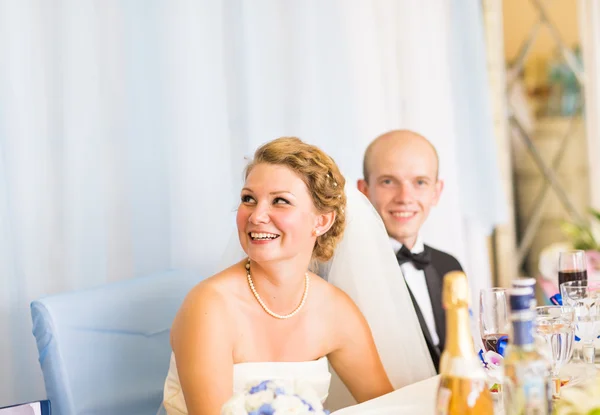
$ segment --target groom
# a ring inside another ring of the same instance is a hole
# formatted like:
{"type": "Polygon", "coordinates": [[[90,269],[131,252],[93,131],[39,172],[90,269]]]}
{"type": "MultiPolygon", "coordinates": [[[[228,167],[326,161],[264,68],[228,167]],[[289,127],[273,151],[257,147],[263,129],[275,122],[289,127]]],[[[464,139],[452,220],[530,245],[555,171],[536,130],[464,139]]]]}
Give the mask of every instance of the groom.
{"type": "Polygon", "coordinates": [[[427,346],[435,367],[438,372],[440,356],[444,348],[446,336],[445,313],[442,306],[442,285],[444,275],[449,272],[462,269],[458,261],[452,256],[424,244],[419,234],[420,229],[427,218],[431,208],[436,205],[443,189],[443,181],[438,179],[439,160],[434,146],[424,137],[414,132],[406,130],[396,130],[381,135],[370,144],[365,152],[363,164],[363,179],[358,180],[358,189],[367,196],[382,218],[408,287],[427,346]]]}

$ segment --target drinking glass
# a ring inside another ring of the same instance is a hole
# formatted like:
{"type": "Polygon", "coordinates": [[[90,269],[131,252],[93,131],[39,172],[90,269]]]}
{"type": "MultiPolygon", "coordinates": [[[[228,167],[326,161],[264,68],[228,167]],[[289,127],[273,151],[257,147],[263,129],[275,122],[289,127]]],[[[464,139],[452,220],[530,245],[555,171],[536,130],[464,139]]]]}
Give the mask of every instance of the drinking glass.
{"type": "Polygon", "coordinates": [[[587,271],[585,251],[581,250],[575,250],[571,251],[564,251],[559,254],[559,265],[558,280],[559,288],[564,282],[577,281],[587,281],[587,271]]]}
{"type": "Polygon", "coordinates": [[[547,353],[550,359],[552,367],[552,378],[554,386],[553,393],[555,397],[559,397],[561,381],[559,377],[559,373],[563,366],[570,361],[573,353],[574,337],[575,326],[574,322],[575,316],[575,310],[569,306],[541,306],[536,308],[536,332],[544,341],[547,348],[547,353]]]}
{"type": "Polygon", "coordinates": [[[510,327],[508,299],[507,290],[503,288],[490,288],[488,289],[481,289],[480,294],[480,305],[479,309],[480,319],[480,332],[484,349],[487,351],[493,351],[502,355],[503,349],[508,340],[508,335],[510,327]]]}
{"type": "Polygon", "coordinates": [[[575,281],[563,282],[560,286],[563,305],[572,307],[574,311],[575,334],[580,338],[583,345],[582,349],[584,362],[590,364],[594,364],[595,352],[593,342],[596,337],[600,334],[600,282],[596,281],[588,281],[576,280],[575,281]]]}

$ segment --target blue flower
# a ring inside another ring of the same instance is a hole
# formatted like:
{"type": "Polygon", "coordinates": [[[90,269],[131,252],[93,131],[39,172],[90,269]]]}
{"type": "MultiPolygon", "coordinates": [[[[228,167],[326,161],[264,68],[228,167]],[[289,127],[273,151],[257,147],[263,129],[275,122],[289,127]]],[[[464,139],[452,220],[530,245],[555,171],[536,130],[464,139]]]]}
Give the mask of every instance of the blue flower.
{"type": "Polygon", "coordinates": [[[286,393],[285,389],[281,388],[282,387],[277,387],[275,390],[275,396],[284,395],[286,395],[286,393]]]}
{"type": "Polygon", "coordinates": [[[268,385],[270,382],[268,379],[267,381],[263,381],[257,385],[251,388],[249,392],[250,394],[254,394],[261,391],[265,391],[266,390],[268,385]]]}
{"type": "Polygon", "coordinates": [[[272,415],[274,414],[274,410],[271,404],[263,404],[260,408],[254,411],[249,412],[248,415],[272,415]]]}
{"type": "Polygon", "coordinates": [[[310,412],[314,412],[314,408],[308,402],[298,395],[294,395],[297,396],[301,401],[301,402],[307,406],[310,412]]]}

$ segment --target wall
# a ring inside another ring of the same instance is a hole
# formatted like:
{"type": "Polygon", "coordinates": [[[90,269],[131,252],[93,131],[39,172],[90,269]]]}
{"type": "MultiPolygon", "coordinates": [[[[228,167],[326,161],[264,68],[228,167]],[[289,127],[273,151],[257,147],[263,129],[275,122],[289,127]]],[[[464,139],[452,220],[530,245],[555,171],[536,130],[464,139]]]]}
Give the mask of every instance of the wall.
{"type": "MultiPolygon", "coordinates": [[[[530,0],[503,0],[505,56],[508,62],[512,61],[517,54],[522,43],[528,36],[531,28],[537,20],[538,16],[537,10],[530,0]]],[[[554,23],[566,45],[571,47],[578,43],[579,39],[577,16],[577,3],[573,0],[541,0],[544,4],[550,21],[554,23]]],[[[555,44],[549,31],[546,27],[542,27],[530,53],[532,57],[550,57],[553,53],[555,44]]]]}

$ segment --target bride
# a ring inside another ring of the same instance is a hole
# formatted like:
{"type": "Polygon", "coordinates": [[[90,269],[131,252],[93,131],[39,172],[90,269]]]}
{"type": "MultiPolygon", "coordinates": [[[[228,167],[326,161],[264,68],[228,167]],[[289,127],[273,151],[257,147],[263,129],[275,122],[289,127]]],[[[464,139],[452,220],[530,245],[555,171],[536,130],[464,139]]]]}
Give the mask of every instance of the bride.
{"type": "Polygon", "coordinates": [[[402,386],[435,375],[410,299],[381,221],[366,199],[356,191],[350,192],[346,211],[345,181],[334,161],[319,149],[296,138],[279,138],[260,147],[246,170],[246,178],[237,215],[238,238],[246,258],[200,283],[188,294],[175,319],[171,333],[172,356],[164,390],[164,406],[168,414],[219,414],[221,407],[230,397],[250,383],[268,379],[288,379],[308,381],[323,400],[329,395],[327,407],[334,409],[375,398],[402,386]],[[309,266],[316,270],[316,263],[326,264],[325,280],[308,271],[309,266]],[[330,389],[329,365],[335,371],[330,389]]]}

